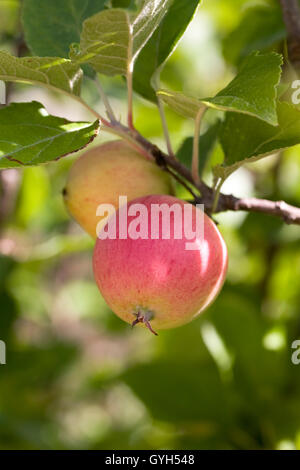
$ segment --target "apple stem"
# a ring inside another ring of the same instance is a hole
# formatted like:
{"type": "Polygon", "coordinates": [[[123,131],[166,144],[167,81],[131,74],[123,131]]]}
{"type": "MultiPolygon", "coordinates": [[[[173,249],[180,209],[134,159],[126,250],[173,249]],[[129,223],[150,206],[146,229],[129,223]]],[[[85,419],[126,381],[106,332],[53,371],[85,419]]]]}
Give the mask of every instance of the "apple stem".
{"type": "Polygon", "coordinates": [[[132,328],[139,323],[144,323],[149,330],[156,336],[158,336],[158,333],[155,332],[152,327],[150,323],[150,319],[152,318],[152,314],[151,312],[147,312],[144,316],[141,312],[142,311],[138,311],[135,315],[136,315],[136,319],[134,320],[132,324],[132,328]]]}
{"type": "Polygon", "coordinates": [[[111,106],[108,98],[105,92],[99,79],[97,77],[95,80],[95,83],[97,87],[101,98],[105,107],[106,111],[107,114],[111,122],[117,122],[117,119],[111,106]]]}
{"type": "Polygon", "coordinates": [[[192,175],[194,180],[196,184],[200,182],[199,171],[199,139],[201,126],[204,115],[207,110],[207,106],[202,106],[204,107],[201,107],[197,114],[195,121],[195,130],[193,144],[192,168],[192,175]]]}
{"type": "Polygon", "coordinates": [[[158,95],[158,107],[161,119],[164,134],[167,146],[168,153],[170,157],[176,158],[174,153],[173,150],[169,132],[167,121],[164,109],[164,106],[160,97],[158,95]]]}

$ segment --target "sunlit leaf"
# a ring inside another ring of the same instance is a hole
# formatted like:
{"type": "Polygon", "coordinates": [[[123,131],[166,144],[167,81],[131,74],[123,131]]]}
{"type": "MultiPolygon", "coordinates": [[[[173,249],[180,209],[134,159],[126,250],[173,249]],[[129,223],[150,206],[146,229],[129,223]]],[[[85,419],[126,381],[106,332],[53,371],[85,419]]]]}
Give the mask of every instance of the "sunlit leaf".
{"type": "Polygon", "coordinates": [[[99,120],[92,124],[84,122],[71,122],[64,119],[49,115],[41,103],[33,102],[31,103],[14,103],[0,110],[0,169],[4,168],[19,167],[23,165],[36,165],[56,160],[68,154],[79,150],[89,144],[95,137],[99,130],[99,120]]]}
{"type": "Polygon", "coordinates": [[[40,85],[61,90],[70,94],[79,95],[82,81],[82,72],[80,68],[69,60],[61,58],[31,57],[17,58],[4,51],[0,51],[0,80],[6,81],[23,82],[35,85],[40,85]]]}
{"type": "Polygon", "coordinates": [[[277,95],[276,88],[279,83],[281,72],[282,57],[275,53],[261,54],[254,52],[245,60],[237,75],[227,87],[219,92],[214,98],[203,99],[202,102],[213,108],[247,114],[254,116],[273,125],[277,125],[278,122],[276,112],[276,97],[277,95]]]}
{"type": "Polygon", "coordinates": [[[173,0],[148,0],[144,2],[140,11],[136,16],[130,14],[125,10],[115,8],[102,11],[87,19],[84,23],[79,46],[76,43],[71,46],[70,56],[72,60],[78,63],[89,63],[97,72],[112,76],[115,75],[125,75],[133,68],[133,64],[141,50],[151,37],[166,13],[173,0]]]}
{"type": "Polygon", "coordinates": [[[144,0],[142,6],[141,10],[134,20],[132,25],[133,37],[133,59],[135,60],[137,56],[142,49],[150,38],[162,20],[168,9],[172,5],[173,0],[144,0]]]}
{"type": "Polygon", "coordinates": [[[187,117],[195,118],[198,112],[203,105],[219,110],[230,111],[250,115],[267,122],[274,126],[278,124],[276,109],[277,86],[280,79],[282,58],[279,54],[273,53],[266,54],[252,53],[244,62],[238,74],[227,87],[222,90],[213,98],[197,99],[178,92],[163,90],[159,90],[157,93],[173,110],[187,117]]]}
{"type": "Polygon", "coordinates": [[[71,46],[70,57],[75,63],[89,63],[97,72],[112,76],[115,75],[126,75],[131,58],[132,48],[132,40],[130,20],[129,15],[125,10],[116,9],[106,10],[95,15],[85,21],[83,27],[80,43],[78,52],[76,46],[71,46]]]}

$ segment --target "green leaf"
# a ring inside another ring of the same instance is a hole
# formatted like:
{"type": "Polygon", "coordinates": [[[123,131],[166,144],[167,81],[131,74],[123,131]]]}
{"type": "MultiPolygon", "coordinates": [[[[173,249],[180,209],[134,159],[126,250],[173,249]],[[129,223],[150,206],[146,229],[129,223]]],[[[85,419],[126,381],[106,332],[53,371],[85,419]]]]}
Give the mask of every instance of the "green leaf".
{"type": "Polygon", "coordinates": [[[277,53],[261,54],[255,52],[248,57],[244,62],[238,74],[226,88],[221,91],[213,98],[199,99],[187,96],[182,93],[163,90],[159,90],[157,93],[173,110],[186,117],[195,118],[197,114],[203,105],[216,109],[251,115],[272,125],[276,126],[278,122],[276,111],[276,106],[277,86],[279,83],[281,72],[282,57],[277,53]]]}
{"type": "Polygon", "coordinates": [[[228,113],[221,129],[220,136],[221,144],[223,148],[225,156],[224,166],[226,171],[231,171],[237,168],[244,163],[255,161],[268,155],[285,148],[291,147],[300,143],[300,110],[288,103],[284,102],[279,102],[277,108],[279,123],[278,128],[270,125],[250,116],[232,113],[228,113]]]}
{"type": "Polygon", "coordinates": [[[201,101],[196,98],[190,97],[182,93],[164,90],[158,90],[157,94],[169,107],[179,114],[183,115],[185,117],[195,119],[198,113],[204,105],[201,101]]]}
{"type": "Polygon", "coordinates": [[[237,28],[228,34],[223,41],[223,53],[226,60],[231,63],[238,64],[248,55],[252,52],[258,50],[263,50],[272,46],[285,38],[286,33],[282,17],[282,12],[279,6],[274,5],[257,5],[246,9],[243,17],[237,28]]]}
{"type": "MultiPolygon", "coordinates": [[[[202,175],[209,158],[215,146],[220,128],[221,121],[219,119],[216,123],[209,127],[207,131],[200,136],[199,141],[199,175],[202,175]]],[[[193,137],[189,137],[184,140],[182,145],[179,149],[176,156],[181,161],[190,168],[192,163],[193,145],[194,139],[193,137]]]]}
{"type": "Polygon", "coordinates": [[[71,46],[70,58],[78,63],[89,63],[98,72],[109,76],[118,75],[127,75],[139,53],[150,38],[166,13],[168,8],[173,0],[148,0],[143,2],[141,10],[136,16],[130,15],[127,11],[120,9],[112,9],[103,11],[89,18],[84,22],[80,42],[79,49],[76,43],[71,46]]]}
{"type": "Polygon", "coordinates": [[[23,165],[33,166],[56,160],[70,153],[78,151],[88,145],[96,136],[99,130],[99,121],[94,122],[93,124],[84,122],[71,122],[61,118],[49,115],[41,103],[35,102],[29,103],[14,103],[0,110],[0,169],[4,168],[19,167],[23,165]]]}
{"type": "Polygon", "coordinates": [[[117,75],[127,75],[128,65],[131,60],[131,46],[132,40],[129,14],[125,10],[117,9],[101,11],[84,22],[80,42],[80,49],[78,52],[75,47],[71,47],[70,58],[77,63],[89,63],[96,71],[110,76],[117,75]]]}
{"type": "Polygon", "coordinates": [[[277,86],[280,80],[282,59],[281,55],[275,53],[261,54],[254,52],[245,60],[238,74],[226,88],[221,91],[213,98],[203,99],[202,102],[213,108],[247,114],[254,116],[275,126],[278,124],[276,112],[276,106],[277,86]]]}
{"type": "Polygon", "coordinates": [[[23,82],[50,87],[59,89],[67,93],[72,94],[79,95],[82,81],[82,72],[80,68],[69,60],[61,58],[31,57],[17,58],[4,51],[0,51],[0,80],[6,81],[23,82]]]}
{"type": "MultiPolygon", "coordinates": [[[[203,363],[199,361],[189,361],[183,365],[175,361],[157,361],[146,364],[139,364],[126,371],[122,378],[125,382],[142,401],[149,410],[154,419],[161,421],[163,420],[171,423],[216,421],[223,424],[233,419],[233,410],[230,404],[229,394],[222,382],[216,368],[211,359],[203,363]],[[193,403],[192,408],[189,403],[193,403]]],[[[199,344],[201,339],[199,333],[199,344]]]]}
{"type": "Polygon", "coordinates": [[[141,10],[134,20],[132,25],[133,31],[133,60],[135,60],[140,52],[152,35],[162,20],[164,16],[172,4],[173,0],[144,0],[141,10]]]}
{"type": "Polygon", "coordinates": [[[200,0],[174,0],[159,26],[141,52],[135,64],[134,73],[134,89],[145,98],[150,100],[156,103],[156,95],[151,85],[151,79],[158,68],[161,70],[164,63],[174,50],[178,42],[192,18],[198,5],[200,0]]]}
{"type": "Polygon", "coordinates": [[[87,18],[104,9],[106,0],[42,0],[24,0],[23,11],[23,22],[25,34],[25,39],[33,54],[41,56],[59,56],[67,58],[69,51],[69,47],[71,43],[79,42],[82,26],[82,22],[87,18]]]}
{"type": "Polygon", "coordinates": [[[135,1],[133,0],[111,0],[111,4],[113,8],[134,8],[135,6],[135,1]]]}

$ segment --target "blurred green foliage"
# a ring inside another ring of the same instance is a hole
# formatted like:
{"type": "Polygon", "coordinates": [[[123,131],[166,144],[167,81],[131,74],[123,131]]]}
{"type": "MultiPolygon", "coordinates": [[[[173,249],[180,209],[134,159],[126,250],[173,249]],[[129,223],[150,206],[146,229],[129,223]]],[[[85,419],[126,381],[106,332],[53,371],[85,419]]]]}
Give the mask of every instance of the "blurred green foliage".
{"type": "MultiPolygon", "coordinates": [[[[228,245],[230,261],[228,279],[216,303],[199,319],[179,329],[161,332],[157,339],[141,328],[132,331],[107,308],[93,281],[91,262],[93,243],[69,218],[63,206],[61,194],[68,170],[75,157],[69,157],[51,165],[19,171],[13,170],[1,172],[0,269],[0,337],[7,345],[7,365],[0,365],[0,449],[279,449],[300,449],[300,367],[291,363],[292,342],[300,337],[300,228],[287,226],[273,218],[256,214],[217,217],[228,245]]],[[[163,81],[168,87],[206,96],[227,84],[232,75],[232,69],[252,47],[281,49],[283,36],[282,23],[272,8],[267,24],[262,36],[257,38],[255,24],[248,17],[262,17],[266,9],[275,6],[271,0],[248,10],[243,0],[211,0],[202,7],[163,73],[163,81]]],[[[300,204],[300,148],[297,147],[244,169],[243,176],[254,195],[300,204]]],[[[18,1],[8,0],[0,3],[0,47],[14,51],[19,40],[18,1]]],[[[157,143],[162,143],[162,133],[157,109],[138,98],[135,103],[135,120],[140,131],[157,143]]],[[[167,110],[171,135],[176,151],[192,133],[192,124],[167,110]]],[[[104,80],[103,84],[122,115],[126,106],[123,80],[104,80]]],[[[72,104],[54,95],[43,94],[41,99],[55,107],[58,114],[75,113],[72,104]]],[[[10,91],[12,100],[30,99],[39,89],[15,85],[10,91]]],[[[83,94],[99,108],[92,85],[86,82],[83,94]]],[[[245,189],[238,173],[230,188],[238,195],[245,189]]],[[[217,162],[221,151],[217,144],[210,159],[217,162]]],[[[209,164],[204,175],[209,179],[209,164]]]]}

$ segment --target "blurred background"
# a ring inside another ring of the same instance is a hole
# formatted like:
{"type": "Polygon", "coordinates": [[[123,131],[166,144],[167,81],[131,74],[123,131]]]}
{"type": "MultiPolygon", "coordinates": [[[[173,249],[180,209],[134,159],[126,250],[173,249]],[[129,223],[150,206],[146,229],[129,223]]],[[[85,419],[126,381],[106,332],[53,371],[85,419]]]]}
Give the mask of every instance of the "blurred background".
{"type": "MultiPolygon", "coordinates": [[[[139,328],[133,330],[114,315],[105,304],[93,280],[92,261],[93,242],[66,213],[61,194],[68,170],[77,155],[46,166],[0,172],[0,339],[6,342],[7,365],[0,365],[0,449],[300,449],[300,366],[292,363],[292,342],[300,338],[300,227],[284,225],[277,219],[257,214],[224,214],[215,216],[229,248],[229,272],[223,291],[213,306],[196,321],[178,329],[161,332],[158,338],[139,328]]],[[[212,95],[228,83],[243,57],[253,50],[282,50],[285,33],[277,1],[207,0],[202,5],[162,74],[163,86],[201,97],[212,95]]],[[[278,199],[300,206],[300,146],[239,170],[226,183],[224,190],[239,196],[254,196],[278,199]]],[[[92,118],[81,106],[64,97],[25,85],[8,85],[8,101],[41,101],[50,113],[72,119],[88,120],[92,118]]],[[[0,48],[17,55],[29,54],[23,41],[19,0],[0,0],[0,48]]],[[[135,96],[135,125],[145,136],[163,146],[161,125],[156,107],[135,96]]],[[[123,80],[103,78],[102,83],[120,117],[126,114],[126,92],[123,80]]],[[[193,131],[193,124],[166,109],[167,117],[175,150],[193,131]]],[[[100,111],[102,106],[93,83],[86,80],[83,92],[85,99],[100,111]]],[[[216,144],[204,177],[211,181],[210,167],[222,160],[222,149],[216,144]]],[[[207,115],[207,123],[216,118],[211,110],[207,115]]],[[[101,133],[95,145],[108,139],[101,133]]]]}

